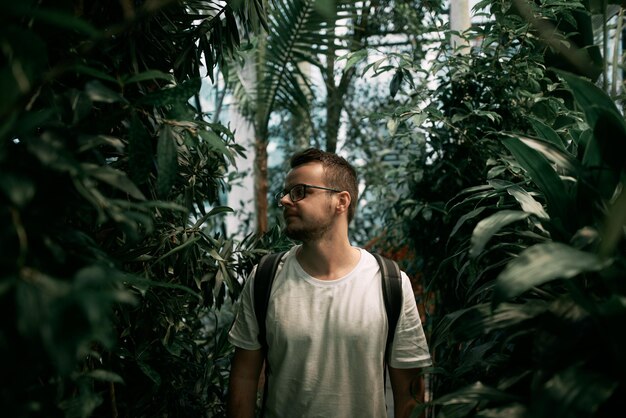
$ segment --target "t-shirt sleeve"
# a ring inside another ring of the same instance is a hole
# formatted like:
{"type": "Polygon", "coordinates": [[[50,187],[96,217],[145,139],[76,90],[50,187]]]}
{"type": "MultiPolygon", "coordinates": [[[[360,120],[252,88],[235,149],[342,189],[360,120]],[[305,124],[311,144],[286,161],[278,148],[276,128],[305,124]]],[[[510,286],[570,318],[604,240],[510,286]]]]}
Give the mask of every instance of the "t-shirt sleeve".
{"type": "Polygon", "coordinates": [[[259,329],[254,310],[253,300],[255,267],[249,276],[244,285],[240,299],[236,307],[236,314],[234,323],[229,332],[228,339],[234,346],[248,350],[256,350],[261,348],[258,338],[259,329]]]}
{"type": "Polygon", "coordinates": [[[403,308],[400,315],[397,326],[392,347],[392,353],[389,365],[395,368],[419,368],[431,365],[432,363],[425,335],[419,315],[410,281],[404,272],[402,272],[402,280],[403,308]]]}

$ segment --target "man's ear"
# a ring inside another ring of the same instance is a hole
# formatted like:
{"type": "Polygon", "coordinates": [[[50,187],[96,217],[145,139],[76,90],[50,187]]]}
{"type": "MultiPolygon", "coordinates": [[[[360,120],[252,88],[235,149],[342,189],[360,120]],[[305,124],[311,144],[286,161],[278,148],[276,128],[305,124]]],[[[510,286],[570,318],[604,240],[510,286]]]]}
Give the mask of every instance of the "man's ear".
{"type": "Polygon", "coordinates": [[[338,193],[339,200],[336,209],[338,213],[342,213],[347,212],[349,207],[350,207],[351,202],[351,198],[350,193],[346,191],[341,191],[343,192],[338,193]]]}

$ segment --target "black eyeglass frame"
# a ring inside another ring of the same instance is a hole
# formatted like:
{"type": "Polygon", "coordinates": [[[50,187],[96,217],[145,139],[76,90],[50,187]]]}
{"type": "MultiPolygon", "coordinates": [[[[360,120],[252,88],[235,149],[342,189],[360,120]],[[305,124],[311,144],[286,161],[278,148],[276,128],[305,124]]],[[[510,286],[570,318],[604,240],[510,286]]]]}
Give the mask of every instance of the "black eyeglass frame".
{"type": "Polygon", "coordinates": [[[307,194],[306,191],[307,188],[319,189],[335,193],[339,193],[343,192],[340,190],[319,186],[307,184],[296,184],[286,191],[284,190],[276,194],[275,198],[279,206],[282,206],[281,201],[284,196],[289,195],[289,197],[293,203],[301,200],[305,198],[307,194]],[[294,199],[293,190],[298,187],[303,187],[302,196],[298,198],[294,199]]]}

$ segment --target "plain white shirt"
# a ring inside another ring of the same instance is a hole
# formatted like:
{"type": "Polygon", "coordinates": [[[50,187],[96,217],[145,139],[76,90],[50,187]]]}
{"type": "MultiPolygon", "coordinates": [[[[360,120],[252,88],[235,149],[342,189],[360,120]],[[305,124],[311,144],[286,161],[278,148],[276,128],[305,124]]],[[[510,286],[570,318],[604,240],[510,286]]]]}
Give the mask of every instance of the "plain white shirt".
{"type": "MultiPolygon", "coordinates": [[[[298,247],[293,247],[283,258],[272,287],[266,320],[269,365],[271,370],[265,416],[269,418],[278,417],[385,417],[383,360],[388,326],[382,293],[380,269],[376,259],[362,248],[358,265],[345,277],[329,281],[315,279],[303,270],[295,256],[298,247]]],[[[396,368],[415,368],[431,365],[431,360],[409,278],[402,272],[403,305],[393,342],[390,365],[396,368]]],[[[254,270],[244,286],[236,320],[229,334],[229,339],[233,345],[250,350],[262,348],[257,339],[258,329],[253,304],[254,270]]]]}

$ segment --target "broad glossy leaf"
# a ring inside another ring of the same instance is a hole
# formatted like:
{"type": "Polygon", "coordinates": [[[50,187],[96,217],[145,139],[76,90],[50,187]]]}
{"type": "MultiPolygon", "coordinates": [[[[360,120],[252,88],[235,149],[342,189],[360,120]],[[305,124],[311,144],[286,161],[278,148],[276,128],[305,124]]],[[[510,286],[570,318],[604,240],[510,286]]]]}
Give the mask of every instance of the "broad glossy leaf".
{"type": "Polygon", "coordinates": [[[215,151],[218,152],[232,160],[232,154],[226,145],[225,141],[217,134],[211,130],[203,130],[199,132],[200,137],[215,151]]]}
{"type": "Polygon", "coordinates": [[[583,364],[575,364],[556,374],[544,384],[531,405],[530,416],[541,418],[582,418],[591,417],[612,395],[620,383],[618,379],[602,373],[598,370],[591,367],[587,367],[583,364]]]}
{"type": "Polygon", "coordinates": [[[455,225],[450,234],[450,237],[454,236],[463,225],[465,222],[477,216],[485,210],[485,207],[479,207],[461,216],[455,225]]]}
{"type": "Polygon", "coordinates": [[[581,166],[577,159],[563,148],[548,141],[538,138],[534,138],[526,135],[516,134],[509,134],[505,133],[504,135],[508,135],[516,138],[545,157],[547,159],[561,168],[575,174],[580,172],[581,166]]]}
{"type": "Polygon", "coordinates": [[[534,118],[530,118],[529,120],[535,131],[538,136],[544,139],[559,149],[564,151],[565,149],[563,142],[560,136],[549,126],[543,122],[539,120],[534,118]]]}
{"type": "MultiPolygon", "coordinates": [[[[619,116],[620,113],[616,106],[614,101],[601,89],[586,79],[564,71],[555,71],[564,79],[574,95],[575,100],[576,100],[585,114],[587,122],[593,129],[597,123],[599,117],[602,113],[609,112],[619,116]]],[[[622,123],[623,131],[626,132],[626,124],[622,123]]]]}
{"type": "Polygon", "coordinates": [[[491,238],[495,234],[504,227],[514,222],[526,219],[530,214],[522,211],[502,210],[480,221],[475,228],[472,234],[471,245],[469,252],[470,257],[475,258],[482,252],[486,244],[491,238]]]}
{"type": "Polygon", "coordinates": [[[343,70],[344,72],[348,70],[354,66],[358,63],[366,59],[368,55],[367,49],[360,49],[357,51],[351,52],[342,57],[338,59],[338,61],[344,58],[347,60],[345,66],[343,70]]]}
{"type": "Polygon", "coordinates": [[[604,159],[614,167],[626,167],[626,123],[622,115],[617,108],[614,101],[603,91],[595,85],[587,80],[565,72],[557,72],[566,81],[573,93],[576,100],[585,114],[586,121],[594,132],[594,138],[604,159]]]}
{"type": "Polygon", "coordinates": [[[571,227],[573,223],[572,218],[573,214],[569,213],[570,209],[573,205],[572,199],[560,178],[546,159],[540,154],[523,143],[517,138],[511,137],[503,138],[502,142],[509,150],[524,169],[527,170],[531,178],[545,196],[547,203],[547,211],[550,216],[552,223],[566,228],[571,227]]]}
{"type": "Polygon", "coordinates": [[[519,397],[497,389],[492,387],[487,386],[480,382],[475,382],[456,391],[439,397],[433,400],[433,404],[440,405],[447,405],[469,403],[484,401],[503,402],[512,402],[521,400],[519,397]]]}
{"type": "Polygon", "coordinates": [[[624,116],[603,109],[598,111],[598,118],[597,123],[594,129],[594,138],[597,143],[601,155],[604,161],[612,168],[618,170],[626,168],[626,127],[624,127],[624,116]]]}
{"type": "Polygon", "coordinates": [[[158,387],[161,385],[161,377],[159,373],[152,367],[143,361],[139,360],[137,364],[139,368],[146,376],[152,380],[154,384],[158,387]]]}
{"type": "Polygon", "coordinates": [[[116,92],[105,86],[97,80],[92,80],[86,84],[85,88],[85,92],[89,98],[94,102],[113,103],[119,102],[126,103],[126,99],[116,92]]]}
{"type": "Polygon", "coordinates": [[[530,300],[520,304],[506,303],[502,303],[492,310],[488,303],[484,303],[476,305],[466,310],[455,318],[450,325],[450,338],[454,341],[460,342],[467,341],[476,338],[494,331],[507,328],[537,317],[550,309],[550,304],[541,300],[530,300]]]}
{"type": "Polygon", "coordinates": [[[536,286],[539,286],[555,279],[565,279],[574,277],[581,273],[599,271],[610,265],[610,261],[602,258],[594,254],[578,250],[565,244],[554,242],[536,244],[522,252],[517,258],[511,261],[497,279],[493,302],[494,307],[504,300],[516,297],[536,286]]]}
{"type": "Polygon", "coordinates": [[[604,256],[611,256],[617,248],[620,241],[624,235],[624,229],[626,226],[626,185],[622,184],[622,188],[619,194],[611,204],[607,213],[602,230],[602,238],[600,246],[599,253],[604,256]]]}
{"type": "Polygon", "coordinates": [[[108,184],[118,189],[123,191],[134,198],[140,200],[145,200],[145,196],[143,194],[131,180],[127,177],[126,173],[108,166],[101,166],[89,163],[83,163],[81,166],[86,174],[100,181],[108,184]]]}
{"type": "Polygon", "coordinates": [[[234,212],[232,208],[225,206],[218,206],[213,208],[207,213],[197,220],[194,225],[193,228],[198,228],[209,218],[216,215],[226,213],[230,213],[234,212]]]}
{"type": "Polygon", "coordinates": [[[523,211],[535,215],[541,219],[548,219],[549,217],[545,211],[542,205],[533,198],[533,196],[521,187],[516,185],[513,185],[507,188],[507,192],[516,199],[521,206],[523,211]]]}

